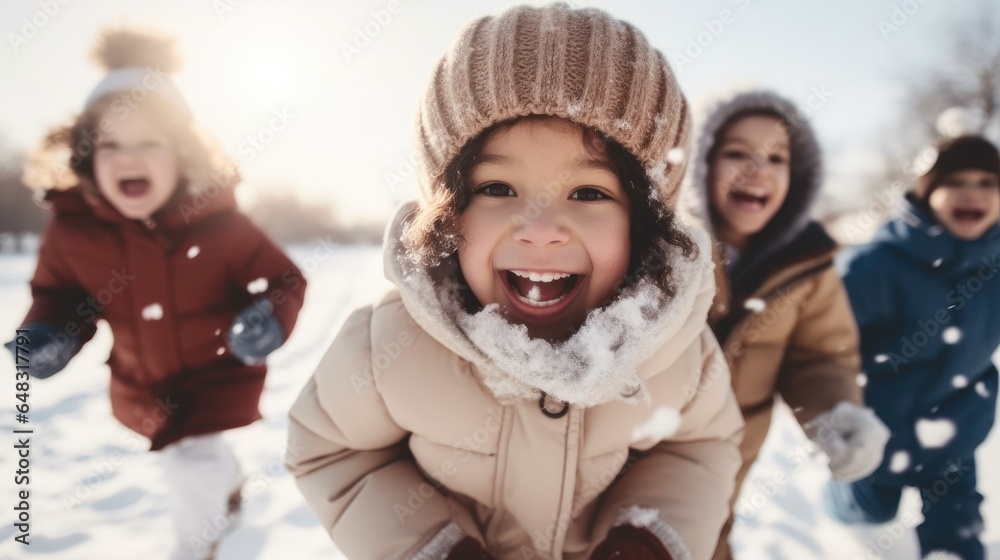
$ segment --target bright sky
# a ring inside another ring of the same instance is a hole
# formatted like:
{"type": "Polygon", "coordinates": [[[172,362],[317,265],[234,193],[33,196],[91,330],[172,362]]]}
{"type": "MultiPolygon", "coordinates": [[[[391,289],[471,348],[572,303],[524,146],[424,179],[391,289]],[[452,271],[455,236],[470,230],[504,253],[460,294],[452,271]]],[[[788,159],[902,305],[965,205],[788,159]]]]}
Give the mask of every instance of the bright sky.
{"type": "MultiPolygon", "coordinates": [[[[106,0],[4,0],[0,5],[0,64],[4,106],[0,114],[0,150],[32,148],[50,126],[68,122],[102,74],[87,56],[98,28],[122,22],[150,25],[179,37],[187,63],[175,79],[200,121],[240,164],[249,197],[258,189],[291,189],[312,198],[330,200],[344,219],[385,219],[396,202],[417,193],[413,174],[404,185],[391,186],[385,174],[407,169],[417,103],[433,66],[467,22],[520,1],[366,0],[358,2],[233,0],[106,0]],[[277,113],[286,115],[287,127],[273,133],[264,131],[277,113]],[[357,46],[357,54],[345,56],[345,45],[357,46]]],[[[957,24],[984,12],[985,0],[848,0],[837,2],[774,0],[651,1],[575,2],[600,6],[637,25],[672,62],[687,97],[697,106],[723,91],[755,85],[774,89],[804,105],[819,106],[812,117],[827,155],[828,189],[848,191],[880,142],[893,140],[884,136],[902,90],[900,78],[942,62],[940,37],[957,24]],[[898,27],[883,34],[879,21],[898,27]]]]}

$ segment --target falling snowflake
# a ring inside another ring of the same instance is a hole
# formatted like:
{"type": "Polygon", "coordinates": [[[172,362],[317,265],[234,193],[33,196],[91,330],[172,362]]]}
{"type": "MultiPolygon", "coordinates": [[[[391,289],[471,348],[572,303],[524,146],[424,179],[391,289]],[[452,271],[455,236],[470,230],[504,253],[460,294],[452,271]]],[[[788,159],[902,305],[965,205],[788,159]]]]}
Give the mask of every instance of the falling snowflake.
{"type": "Polygon", "coordinates": [[[968,378],[965,376],[960,374],[954,376],[952,380],[952,385],[957,388],[964,388],[968,386],[968,378]]]}
{"type": "Polygon", "coordinates": [[[234,334],[238,335],[242,333],[244,331],[245,327],[243,323],[241,322],[237,322],[231,329],[234,334]]]}
{"type": "Polygon", "coordinates": [[[188,259],[192,259],[200,254],[200,247],[196,245],[192,245],[188,250],[186,254],[188,259]]]}
{"type": "Polygon", "coordinates": [[[923,469],[923,465],[916,465],[913,470],[915,471],[913,472],[921,472],[923,469]]]}
{"type": "Polygon", "coordinates": [[[636,427],[632,433],[632,441],[635,442],[649,439],[655,441],[659,441],[671,436],[675,433],[680,424],[680,416],[677,410],[665,406],[656,409],[646,422],[636,427]]]}
{"type": "Polygon", "coordinates": [[[259,278],[247,284],[247,289],[250,294],[257,294],[265,292],[268,288],[268,280],[265,278],[259,278]]]}
{"type": "Polygon", "coordinates": [[[897,473],[902,473],[906,471],[910,464],[910,455],[905,451],[897,451],[892,456],[889,467],[890,472],[897,473]]]}
{"type": "Polygon", "coordinates": [[[954,344],[958,343],[962,336],[962,331],[957,327],[952,326],[945,329],[942,334],[942,338],[946,344],[954,345],[954,344]]]}
{"type": "Polygon", "coordinates": [[[884,363],[888,361],[889,360],[889,356],[885,354],[879,354],[874,357],[874,361],[877,363],[884,363]]]}
{"type": "Polygon", "coordinates": [[[163,315],[163,310],[162,306],[158,303],[154,303],[144,307],[141,313],[143,320],[158,320],[162,319],[163,315]]]}
{"type": "Polygon", "coordinates": [[[989,398],[990,394],[984,382],[980,381],[975,384],[975,389],[978,394],[984,398],[989,398]]]}
{"type": "Polygon", "coordinates": [[[943,258],[939,258],[932,262],[933,267],[935,268],[939,268],[943,261],[943,258]]]}
{"type": "Polygon", "coordinates": [[[755,313],[760,313],[766,309],[766,304],[764,300],[759,298],[748,298],[744,303],[744,308],[755,313]]]}
{"type": "Polygon", "coordinates": [[[919,419],[916,423],[916,431],[917,437],[923,447],[929,449],[945,447],[952,439],[955,436],[956,428],[953,422],[947,419],[919,419]]]}
{"type": "Polygon", "coordinates": [[[214,331],[214,335],[217,336],[219,336],[221,333],[221,329],[218,329],[218,328],[214,331]]]}
{"type": "Polygon", "coordinates": [[[219,347],[216,352],[216,354],[221,356],[222,355],[225,353],[225,348],[223,347],[219,347]]]}
{"type": "Polygon", "coordinates": [[[860,387],[864,387],[868,384],[868,379],[867,375],[863,372],[862,372],[857,375],[856,380],[856,384],[860,387]]]}
{"type": "Polygon", "coordinates": [[[938,225],[935,225],[928,228],[928,234],[933,237],[940,236],[944,231],[942,226],[938,225]]]}
{"type": "Polygon", "coordinates": [[[686,156],[685,149],[678,147],[672,149],[667,152],[666,157],[667,162],[675,165],[679,164],[683,162],[686,156]]]}

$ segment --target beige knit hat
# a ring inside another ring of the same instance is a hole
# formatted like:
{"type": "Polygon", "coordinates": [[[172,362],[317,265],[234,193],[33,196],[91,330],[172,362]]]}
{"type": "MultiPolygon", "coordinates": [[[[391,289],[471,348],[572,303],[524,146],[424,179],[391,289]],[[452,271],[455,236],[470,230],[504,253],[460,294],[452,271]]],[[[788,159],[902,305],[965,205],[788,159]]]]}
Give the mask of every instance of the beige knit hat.
{"type": "Polygon", "coordinates": [[[508,10],[496,17],[486,16],[469,25],[439,63],[420,105],[417,138],[423,171],[421,186],[426,195],[442,187],[442,177],[447,167],[466,144],[491,125],[530,114],[562,117],[610,136],[635,156],[645,169],[654,189],[652,194],[668,207],[675,206],[685,166],[690,126],[688,106],[665,59],[634,26],[597,9],[573,9],[562,3],[539,8],[520,6],[508,10]]]}

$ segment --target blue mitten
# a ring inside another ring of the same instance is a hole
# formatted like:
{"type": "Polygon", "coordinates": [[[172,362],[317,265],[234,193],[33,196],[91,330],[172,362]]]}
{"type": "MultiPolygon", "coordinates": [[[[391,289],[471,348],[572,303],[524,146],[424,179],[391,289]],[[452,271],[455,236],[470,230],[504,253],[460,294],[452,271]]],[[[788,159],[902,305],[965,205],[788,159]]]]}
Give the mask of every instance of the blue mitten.
{"type": "MultiPolygon", "coordinates": [[[[65,368],[68,363],[81,347],[81,343],[78,337],[68,335],[52,324],[46,323],[37,323],[20,327],[29,331],[27,335],[28,343],[20,346],[27,348],[28,353],[21,356],[28,358],[28,373],[34,377],[43,379],[50,377],[65,368]]],[[[16,339],[8,342],[4,345],[14,356],[15,362],[17,361],[16,350],[17,346],[16,339]]]]}
{"type": "Polygon", "coordinates": [[[282,345],[285,340],[285,334],[280,323],[273,315],[273,304],[268,300],[260,300],[243,310],[236,318],[226,334],[226,341],[231,353],[247,365],[258,365],[263,363],[268,355],[282,345]]]}

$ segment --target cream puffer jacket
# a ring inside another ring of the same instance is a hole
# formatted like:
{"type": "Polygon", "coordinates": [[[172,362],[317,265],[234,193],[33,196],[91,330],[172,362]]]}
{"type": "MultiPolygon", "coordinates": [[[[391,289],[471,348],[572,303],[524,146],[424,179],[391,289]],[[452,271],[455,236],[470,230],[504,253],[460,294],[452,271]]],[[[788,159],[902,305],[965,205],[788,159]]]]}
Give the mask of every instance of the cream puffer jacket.
{"type": "Polygon", "coordinates": [[[700,246],[698,259],[672,261],[677,292],[671,299],[650,286],[625,294],[598,312],[592,311],[575,337],[559,347],[523,336],[519,344],[489,340],[499,316],[489,306],[476,317],[459,310],[446,278],[456,271],[406,270],[399,236],[413,205],[402,207],[386,234],[386,277],[399,288],[351,314],[291,410],[287,464],[305,498],[339,548],[351,559],[444,558],[449,544],[464,534],[480,539],[498,559],[552,558],[585,559],[611,528],[624,521],[648,527],[663,540],[675,559],[709,559],[727,514],[740,459],[738,448],[744,425],[730,386],[729,371],[705,318],[715,292],[709,244],[704,231],[689,230],[700,246]],[[555,372],[544,370],[554,364],[570,364],[555,372]]]}

